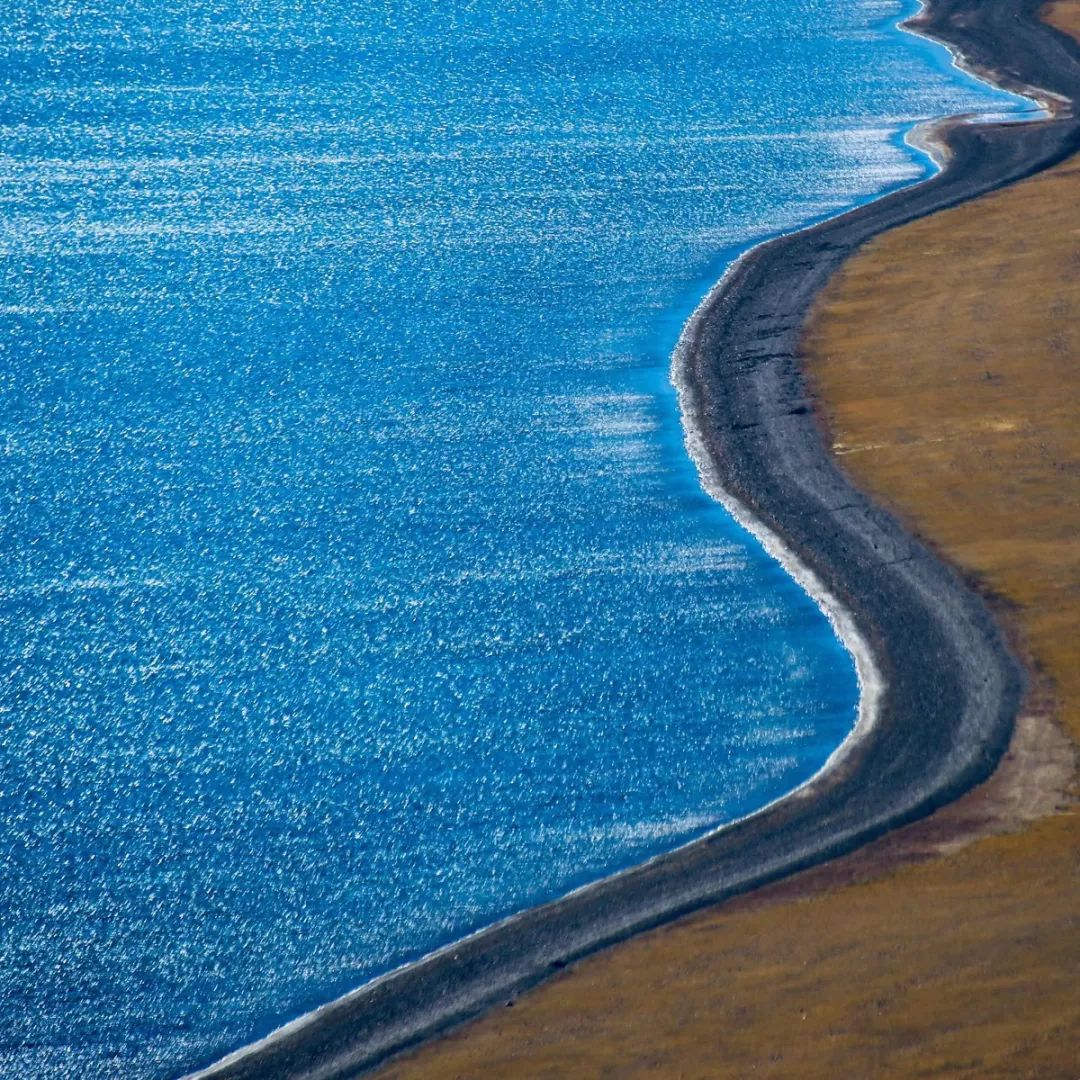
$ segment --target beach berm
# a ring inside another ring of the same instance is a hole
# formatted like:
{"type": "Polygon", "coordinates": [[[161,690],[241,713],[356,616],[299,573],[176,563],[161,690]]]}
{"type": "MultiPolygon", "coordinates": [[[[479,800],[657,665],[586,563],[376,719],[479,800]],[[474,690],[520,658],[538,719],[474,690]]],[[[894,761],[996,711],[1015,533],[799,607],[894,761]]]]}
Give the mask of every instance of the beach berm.
{"type": "MultiPolygon", "coordinates": [[[[790,799],[686,848],[489,930],[350,996],[211,1070],[214,1076],[349,1076],[488,1007],[487,1016],[392,1064],[386,1076],[1018,1075],[1053,1076],[1072,1064],[1076,1015],[1062,958],[1075,953],[1072,818],[1059,812],[1068,788],[1072,750],[1051,717],[1063,693],[1025,620],[1040,607],[1030,574],[1047,578],[1042,552],[1076,529],[1057,506],[1024,502],[1056,487],[1027,479],[1026,468],[1068,483],[1067,440],[1047,433],[1067,412],[1049,410],[1024,381],[1041,378],[1038,361],[1011,364],[968,349],[1004,306],[950,295],[945,263],[957,253],[990,262],[991,224],[973,198],[1016,199],[1026,213],[1029,185],[1057,179],[1080,143],[1080,126],[1063,103],[1080,99],[1080,49],[1037,21],[1027,0],[938,0],[919,22],[1007,88],[1040,88],[1057,109],[1055,119],[1026,124],[943,124],[934,131],[949,166],[933,180],[756,249],[738,264],[688,326],[679,359],[688,425],[701,438],[711,479],[790,547],[851,613],[886,679],[875,723],[841,763],[790,799]],[[995,562],[1000,528],[1034,515],[1038,543],[995,562]],[[959,473],[1003,453],[1003,436],[1032,428],[1033,451],[1016,435],[1014,470],[984,467],[978,479],[959,473]],[[889,362],[863,327],[889,335],[898,367],[885,378],[866,365],[889,362]],[[870,293],[858,294],[862,261],[881,257],[885,271],[870,293]],[[894,491],[887,479],[889,461],[901,460],[906,486],[894,491]],[[923,497],[934,486],[967,489],[967,499],[923,497]],[[912,251],[879,252],[919,228],[912,251]],[[960,344],[932,352],[949,325],[960,344]],[[1004,405],[1013,401],[1030,404],[1032,424],[1004,405]],[[960,456],[936,449],[959,430],[960,456]],[[941,296],[942,327],[935,328],[929,299],[941,296]],[[1016,500],[995,516],[981,500],[1016,500]],[[832,369],[849,398],[829,396],[832,369]]],[[[1004,225],[1003,251],[984,284],[1006,282],[1017,237],[1014,219],[1004,225]]],[[[1070,339],[1060,328],[1045,350],[1059,393],[1070,339]]],[[[1071,294],[1062,285],[1050,314],[1066,323],[1071,294]]],[[[976,289],[980,283],[961,262],[951,275],[976,289]]],[[[1047,604],[1065,597],[1060,581],[1043,594],[1047,604]]],[[[1047,617],[1065,629],[1064,608],[1047,617]]]]}

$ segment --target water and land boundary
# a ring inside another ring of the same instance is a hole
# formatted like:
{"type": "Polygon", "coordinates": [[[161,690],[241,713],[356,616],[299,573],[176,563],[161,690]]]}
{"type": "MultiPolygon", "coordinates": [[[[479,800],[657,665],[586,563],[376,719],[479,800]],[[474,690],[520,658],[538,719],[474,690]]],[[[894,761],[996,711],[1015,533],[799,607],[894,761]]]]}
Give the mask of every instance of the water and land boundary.
{"type": "MultiPolygon", "coordinates": [[[[988,775],[1007,744],[1024,680],[984,604],[959,577],[849,484],[831,463],[798,367],[799,336],[814,297],[848,254],[880,232],[1011,183],[1065,159],[1077,144],[1076,122],[1061,107],[1055,120],[1025,125],[942,124],[936,136],[948,149],[948,165],[937,178],[819,226],[760,247],[743,260],[698,315],[685,338],[682,359],[697,423],[720,486],[786,541],[854,616],[885,677],[877,722],[827,775],[766,811],[678,852],[509,921],[352,994],[219,1066],[211,1076],[345,1076],[525,988],[571,960],[642,929],[839,854],[902,822],[925,814],[988,775]]],[[[1041,87],[1060,101],[1076,100],[1076,47],[1035,21],[1034,4],[934,4],[925,27],[1011,88],[1041,87]]]]}

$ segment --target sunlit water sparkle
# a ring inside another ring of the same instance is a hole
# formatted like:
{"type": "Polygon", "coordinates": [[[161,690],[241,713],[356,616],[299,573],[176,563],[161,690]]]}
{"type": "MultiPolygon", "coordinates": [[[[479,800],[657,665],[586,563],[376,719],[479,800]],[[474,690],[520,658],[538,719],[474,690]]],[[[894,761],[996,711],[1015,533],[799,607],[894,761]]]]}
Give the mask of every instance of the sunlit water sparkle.
{"type": "Polygon", "coordinates": [[[579,0],[339,3],[14,0],[0,26],[0,520],[0,626],[6,667],[0,711],[0,1072],[6,1077],[157,1077],[191,1068],[429,948],[749,812],[812,775],[852,727],[857,694],[852,662],[811,600],[702,491],[684,448],[667,367],[682,322],[728,261],[753,241],[924,175],[900,136],[917,117],[1004,104],[928,46],[893,30],[897,3],[579,0]]]}

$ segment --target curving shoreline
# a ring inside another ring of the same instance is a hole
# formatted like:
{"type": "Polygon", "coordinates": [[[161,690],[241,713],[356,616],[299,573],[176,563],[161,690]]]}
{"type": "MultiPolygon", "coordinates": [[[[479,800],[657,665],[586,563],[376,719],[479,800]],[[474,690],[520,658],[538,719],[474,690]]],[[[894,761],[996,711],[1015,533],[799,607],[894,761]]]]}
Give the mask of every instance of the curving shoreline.
{"type": "MultiPolygon", "coordinates": [[[[209,1076],[346,1076],[540,980],[550,969],[649,926],[838,854],[901,822],[928,812],[990,773],[1008,737],[1023,681],[984,606],[953,573],[845,482],[822,443],[798,369],[798,342],[805,315],[819,288],[853,249],[882,230],[1029,175],[1069,154],[1079,143],[1076,121],[1061,119],[1034,125],[945,126],[941,132],[951,151],[949,167],[935,178],[821,225],[764,245],[740,261],[687,330],[684,360],[691,389],[690,407],[719,482],[798,552],[814,574],[850,609],[886,674],[880,720],[844,765],[773,806],[692,845],[486,930],[327,1006],[202,1074],[209,1076]]],[[[934,4],[929,21],[936,36],[947,37],[952,14],[979,16],[951,39],[976,61],[989,23],[997,26],[998,46],[1021,53],[999,80],[1014,86],[1042,85],[1060,98],[1077,99],[1075,52],[1053,43],[1054,33],[1031,22],[1034,3],[970,1],[934,4]],[[1005,21],[1010,13],[1024,16],[1023,34],[1005,21]]]]}

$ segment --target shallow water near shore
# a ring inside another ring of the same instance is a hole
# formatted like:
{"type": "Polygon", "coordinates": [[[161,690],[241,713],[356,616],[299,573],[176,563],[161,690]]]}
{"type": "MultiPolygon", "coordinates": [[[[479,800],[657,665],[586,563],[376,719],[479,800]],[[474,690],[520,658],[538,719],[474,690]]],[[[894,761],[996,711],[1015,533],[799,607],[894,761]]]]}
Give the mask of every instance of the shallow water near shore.
{"type": "Polygon", "coordinates": [[[0,1004],[2,1076],[170,1076],[200,1064],[430,948],[743,815],[812,776],[852,727],[858,695],[851,660],[814,604],[702,490],[685,450],[667,369],[683,321],[729,260],[753,241],[919,178],[927,164],[899,140],[916,118],[1010,104],[935,58],[929,45],[892,29],[898,5],[771,4],[616,4],[320,5],[201,3],[70,8],[31,0],[0,27],[0,180],[3,570],[0,618],[7,668],[0,721],[0,1004]]]}

